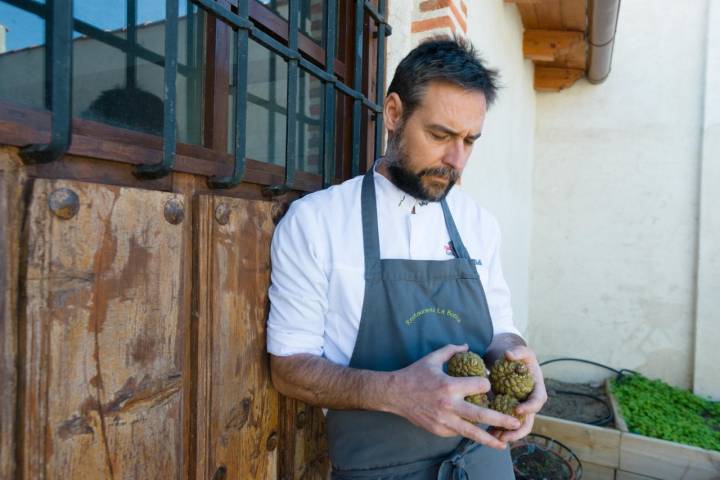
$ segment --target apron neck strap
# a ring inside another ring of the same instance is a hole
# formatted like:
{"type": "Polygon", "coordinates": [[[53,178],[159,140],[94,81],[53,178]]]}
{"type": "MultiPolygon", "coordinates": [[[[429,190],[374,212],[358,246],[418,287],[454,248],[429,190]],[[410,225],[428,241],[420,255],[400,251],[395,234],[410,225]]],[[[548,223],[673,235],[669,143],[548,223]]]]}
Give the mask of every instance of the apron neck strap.
{"type": "Polygon", "coordinates": [[[363,181],[361,195],[362,223],[365,264],[366,277],[377,268],[380,258],[379,237],[375,189],[374,180],[374,169],[372,166],[364,176],[363,181]]]}
{"type": "Polygon", "coordinates": [[[443,211],[446,227],[451,241],[451,245],[454,251],[455,256],[459,258],[469,259],[470,258],[469,254],[462,241],[456,226],[452,215],[450,211],[445,198],[441,202],[441,206],[443,211]]]}
{"type": "MultiPolygon", "coordinates": [[[[370,272],[374,271],[378,264],[380,259],[379,236],[374,178],[374,168],[370,168],[364,176],[363,180],[361,196],[362,221],[366,276],[370,272]]],[[[445,199],[442,199],[441,205],[447,230],[451,241],[455,256],[459,258],[470,259],[469,255],[461,239],[449,208],[445,199]]]]}

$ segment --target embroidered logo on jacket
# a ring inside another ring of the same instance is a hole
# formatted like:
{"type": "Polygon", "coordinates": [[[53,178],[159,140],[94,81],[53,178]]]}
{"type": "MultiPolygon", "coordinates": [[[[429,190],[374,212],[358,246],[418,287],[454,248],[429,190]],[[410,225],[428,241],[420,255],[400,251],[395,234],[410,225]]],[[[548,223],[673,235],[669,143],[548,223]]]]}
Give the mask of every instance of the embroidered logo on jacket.
{"type": "MultiPolygon", "coordinates": [[[[458,256],[455,251],[455,250],[451,240],[449,243],[443,246],[445,254],[448,256],[454,257],[458,257],[458,256]]],[[[482,263],[480,259],[470,259],[470,260],[474,265],[478,266],[482,265],[482,263]]]]}

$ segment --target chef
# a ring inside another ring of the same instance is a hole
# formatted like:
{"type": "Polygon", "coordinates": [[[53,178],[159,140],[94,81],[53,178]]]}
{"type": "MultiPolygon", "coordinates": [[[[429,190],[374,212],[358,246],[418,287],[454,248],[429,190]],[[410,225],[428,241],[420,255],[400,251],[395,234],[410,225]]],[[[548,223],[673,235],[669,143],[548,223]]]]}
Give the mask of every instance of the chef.
{"type": "Polygon", "coordinates": [[[456,185],[483,128],[486,111],[496,97],[497,73],[485,67],[470,43],[458,38],[427,40],[409,53],[397,67],[383,107],[389,142],[385,153],[366,174],[295,201],[275,231],[272,244],[272,267],[267,338],[273,384],[281,393],[327,409],[327,428],[333,479],[514,479],[508,444],[527,435],[547,396],[538,362],[513,323],[510,294],[501,269],[498,222],[456,185]],[[453,378],[445,374],[444,365],[455,353],[469,350],[482,354],[488,366],[501,357],[526,363],[534,378],[535,390],[515,411],[522,420],[464,401],[465,396],[489,391],[489,381],[480,377],[453,378]]]}

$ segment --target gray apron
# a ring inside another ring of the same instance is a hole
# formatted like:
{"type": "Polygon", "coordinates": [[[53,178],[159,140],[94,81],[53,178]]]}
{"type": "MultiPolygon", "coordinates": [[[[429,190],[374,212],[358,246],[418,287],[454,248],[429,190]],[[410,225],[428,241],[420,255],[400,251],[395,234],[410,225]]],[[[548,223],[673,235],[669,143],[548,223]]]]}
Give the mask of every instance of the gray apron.
{"type": "MultiPolygon", "coordinates": [[[[380,259],[380,255],[374,177],[372,168],[363,179],[361,199],[365,265],[365,293],[357,340],[350,361],[349,367],[379,371],[393,371],[407,366],[433,351],[450,344],[468,344],[471,350],[482,355],[492,340],[493,328],[484,292],[475,266],[462,242],[445,200],[441,201],[446,226],[456,258],[443,261],[423,260],[380,259]]],[[[514,479],[509,450],[501,451],[479,445],[460,436],[448,438],[437,436],[415,426],[400,416],[376,411],[330,410],[327,416],[327,428],[333,479],[410,479],[414,480],[457,479],[482,479],[499,480],[514,479]]]]}

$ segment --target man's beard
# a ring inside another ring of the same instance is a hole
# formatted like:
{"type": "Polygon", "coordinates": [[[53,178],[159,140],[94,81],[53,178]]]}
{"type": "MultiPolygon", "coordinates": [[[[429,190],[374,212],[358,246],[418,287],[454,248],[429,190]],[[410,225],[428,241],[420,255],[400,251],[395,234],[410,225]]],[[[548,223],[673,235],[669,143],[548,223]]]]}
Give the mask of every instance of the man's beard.
{"type": "Polygon", "coordinates": [[[393,183],[404,192],[421,201],[440,201],[444,199],[457,181],[460,175],[458,171],[450,167],[440,167],[424,169],[416,173],[408,168],[409,161],[403,140],[403,130],[401,127],[389,141],[384,160],[393,183]],[[448,181],[444,190],[434,191],[427,185],[423,183],[423,178],[430,176],[443,177],[448,181]]]}

